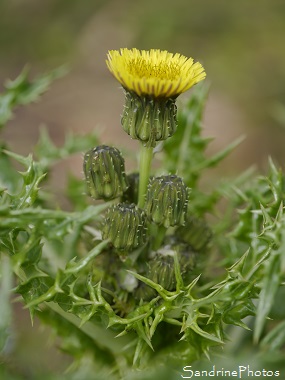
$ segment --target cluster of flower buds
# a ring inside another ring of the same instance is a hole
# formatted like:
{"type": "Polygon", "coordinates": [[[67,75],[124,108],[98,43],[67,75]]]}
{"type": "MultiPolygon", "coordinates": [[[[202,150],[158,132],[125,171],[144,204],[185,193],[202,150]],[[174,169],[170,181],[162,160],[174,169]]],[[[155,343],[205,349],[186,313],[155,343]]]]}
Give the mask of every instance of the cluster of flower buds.
{"type": "Polygon", "coordinates": [[[138,196],[138,191],[139,175],[136,173],[126,176],[125,171],[124,160],[118,149],[104,145],[92,149],[85,154],[83,167],[89,194],[94,198],[108,200],[120,197],[123,202],[109,208],[106,213],[103,225],[102,235],[104,239],[110,239],[113,245],[116,249],[129,251],[145,244],[147,240],[147,221],[153,222],[158,225],[162,225],[166,228],[173,226],[180,226],[184,225],[188,199],[188,190],[181,178],[175,175],[169,175],[152,178],[149,183],[144,211],[135,206],[138,196]]]}

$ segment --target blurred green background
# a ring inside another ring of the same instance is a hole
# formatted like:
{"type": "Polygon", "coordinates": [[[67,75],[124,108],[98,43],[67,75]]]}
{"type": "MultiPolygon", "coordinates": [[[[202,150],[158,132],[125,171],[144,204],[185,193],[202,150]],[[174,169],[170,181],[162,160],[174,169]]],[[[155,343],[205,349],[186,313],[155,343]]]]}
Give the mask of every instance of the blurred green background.
{"type": "MultiPolygon", "coordinates": [[[[223,164],[222,172],[230,175],[254,164],[261,169],[265,168],[268,154],[280,165],[284,167],[285,117],[285,0],[241,0],[237,1],[221,0],[83,0],[0,0],[0,84],[7,78],[14,79],[25,65],[29,65],[32,76],[67,63],[70,68],[69,74],[55,83],[39,103],[17,109],[14,120],[10,121],[3,135],[13,149],[26,155],[37,141],[40,125],[46,125],[55,141],[60,145],[67,130],[73,130],[82,133],[96,129],[105,143],[128,144],[129,149],[136,149],[137,143],[129,140],[120,127],[120,116],[123,105],[123,93],[106,68],[105,61],[107,50],[123,47],[144,49],[157,48],[181,53],[200,61],[205,66],[210,92],[204,123],[206,135],[216,138],[208,150],[215,151],[244,133],[247,137],[245,141],[223,164]]],[[[35,373],[48,371],[52,363],[54,370],[59,372],[67,366],[68,358],[59,355],[55,349],[46,349],[46,342],[49,332],[41,332],[37,325],[32,330],[27,314],[21,312],[21,305],[16,305],[14,319],[16,327],[11,351],[13,358],[10,364],[24,378],[32,378],[35,373]],[[43,344],[39,358],[38,341],[43,344]]],[[[60,187],[64,185],[63,172],[71,170],[80,176],[83,158],[77,156],[69,162],[58,165],[54,182],[60,187]]]]}

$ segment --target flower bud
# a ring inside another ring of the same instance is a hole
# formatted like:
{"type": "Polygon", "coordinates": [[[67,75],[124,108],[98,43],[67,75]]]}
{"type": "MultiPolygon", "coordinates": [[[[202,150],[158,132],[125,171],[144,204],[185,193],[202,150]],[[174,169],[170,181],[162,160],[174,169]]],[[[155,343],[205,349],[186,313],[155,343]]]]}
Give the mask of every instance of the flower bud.
{"type": "Polygon", "coordinates": [[[159,284],[169,291],[174,290],[176,283],[174,264],[174,254],[177,254],[180,270],[183,280],[189,280],[196,265],[196,253],[188,246],[184,243],[179,242],[173,235],[167,239],[167,244],[165,245],[155,253],[153,258],[148,262],[148,269],[146,277],[159,284]]]}
{"type": "Polygon", "coordinates": [[[121,203],[109,208],[106,213],[104,223],[103,221],[102,235],[103,239],[110,239],[113,245],[116,249],[129,251],[145,244],[147,239],[146,233],[147,227],[147,219],[145,213],[134,204],[121,203]]]}
{"type": "Polygon", "coordinates": [[[94,199],[102,199],[106,200],[113,199],[122,195],[124,191],[128,188],[128,185],[125,173],[124,160],[118,149],[108,146],[102,145],[92,149],[85,154],[83,167],[89,193],[94,199]]]}
{"type": "Polygon", "coordinates": [[[186,217],[186,221],[185,225],[177,229],[177,236],[192,247],[196,251],[202,251],[208,244],[212,236],[212,232],[204,220],[193,217],[186,217]]]}
{"type": "Polygon", "coordinates": [[[125,105],[121,121],[123,128],[133,139],[137,139],[143,142],[150,147],[155,147],[157,141],[161,141],[166,139],[174,134],[177,128],[177,109],[174,98],[155,98],[148,96],[139,96],[133,92],[126,91],[125,105]]]}
{"type": "Polygon", "coordinates": [[[193,248],[186,243],[180,240],[176,235],[171,235],[166,237],[165,241],[165,245],[159,249],[158,254],[166,254],[174,256],[172,252],[177,252],[179,261],[180,269],[182,275],[192,272],[196,266],[197,258],[197,253],[193,249],[193,248]]]}
{"type": "Polygon", "coordinates": [[[142,282],[139,282],[138,286],[134,291],[134,296],[137,301],[143,300],[145,301],[149,301],[157,296],[157,292],[154,289],[142,282]]]}
{"type": "Polygon", "coordinates": [[[174,260],[172,256],[168,255],[157,254],[153,259],[149,261],[148,266],[149,264],[149,269],[146,277],[158,284],[159,284],[165,289],[170,291],[175,289],[176,280],[175,282],[174,260]]]}
{"type": "MultiPolygon", "coordinates": [[[[188,284],[194,279],[196,275],[194,271],[197,260],[197,255],[190,246],[178,240],[176,236],[167,236],[166,240],[166,244],[157,251],[152,253],[150,260],[147,263],[147,267],[144,276],[156,283],[162,286],[166,290],[171,291],[175,289],[176,285],[174,254],[176,253],[178,258],[180,273],[184,282],[188,284]]],[[[138,299],[149,300],[155,297],[157,293],[153,288],[143,283],[139,283],[139,285],[135,290],[135,298],[138,299]]]]}
{"type": "Polygon", "coordinates": [[[127,180],[129,184],[129,186],[127,190],[124,193],[122,197],[122,201],[125,202],[129,203],[133,203],[137,204],[138,202],[138,198],[139,178],[139,173],[132,173],[128,175],[127,176],[127,180]]]}
{"type": "Polygon", "coordinates": [[[188,196],[188,190],[181,178],[174,175],[170,175],[153,178],[148,187],[146,198],[145,209],[148,216],[155,224],[163,225],[167,228],[170,226],[180,225],[184,224],[185,213],[187,208],[188,196]]]}

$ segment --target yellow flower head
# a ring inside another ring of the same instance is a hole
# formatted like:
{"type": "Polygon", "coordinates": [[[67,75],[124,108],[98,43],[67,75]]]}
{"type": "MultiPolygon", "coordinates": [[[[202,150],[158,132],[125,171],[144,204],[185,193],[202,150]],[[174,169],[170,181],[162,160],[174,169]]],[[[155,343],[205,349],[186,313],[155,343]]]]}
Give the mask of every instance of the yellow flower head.
{"type": "Polygon", "coordinates": [[[194,63],[192,58],[188,58],[177,53],[173,54],[166,51],[162,51],[158,49],[153,49],[149,51],[134,49],[130,50],[125,48],[119,51],[115,50],[109,51],[106,62],[110,71],[126,90],[134,92],[139,96],[148,96],[156,98],[175,98],[180,94],[186,91],[194,85],[207,77],[203,67],[199,62],[194,63]]]}

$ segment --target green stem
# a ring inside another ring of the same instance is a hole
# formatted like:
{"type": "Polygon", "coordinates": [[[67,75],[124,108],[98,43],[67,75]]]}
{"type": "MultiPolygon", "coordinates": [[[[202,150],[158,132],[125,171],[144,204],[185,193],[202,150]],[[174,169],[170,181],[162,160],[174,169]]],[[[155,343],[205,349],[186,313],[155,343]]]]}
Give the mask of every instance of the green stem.
{"type": "Polygon", "coordinates": [[[162,225],[160,226],[158,226],[154,240],[153,245],[153,250],[156,250],[160,248],[164,239],[167,229],[167,228],[162,225]]]}
{"type": "Polygon", "coordinates": [[[153,147],[148,147],[143,145],[143,142],[141,145],[140,157],[139,168],[139,187],[138,206],[141,208],[145,207],[144,206],[145,200],[145,196],[147,189],[150,173],[151,164],[153,153],[153,147]]]}

